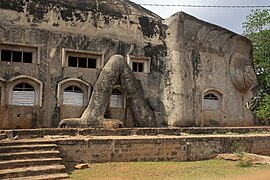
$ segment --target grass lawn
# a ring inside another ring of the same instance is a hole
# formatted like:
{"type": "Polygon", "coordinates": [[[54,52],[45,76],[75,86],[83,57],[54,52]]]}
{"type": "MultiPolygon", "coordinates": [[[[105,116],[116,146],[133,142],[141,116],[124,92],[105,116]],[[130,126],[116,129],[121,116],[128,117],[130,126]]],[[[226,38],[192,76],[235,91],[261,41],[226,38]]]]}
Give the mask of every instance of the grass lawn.
{"type": "Polygon", "coordinates": [[[233,161],[217,160],[207,160],[209,161],[187,162],[140,162],[118,163],[91,164],[89,169],[79,170],[72,171],[69,178],[76,180],[131,180],[135,179],[142,180],[152,180],[150,179],[158,180],[165,179],[172,180],[176,179],[183,180],[202,180],[209,179],[213,180],[220,179],[241,179],[241,177],[244,179],[261,179],[256,174],[269,173],[269,177],[267,174],[270,180],[270,166],[264,166],[240,167],[238,162],[233,161]]]}

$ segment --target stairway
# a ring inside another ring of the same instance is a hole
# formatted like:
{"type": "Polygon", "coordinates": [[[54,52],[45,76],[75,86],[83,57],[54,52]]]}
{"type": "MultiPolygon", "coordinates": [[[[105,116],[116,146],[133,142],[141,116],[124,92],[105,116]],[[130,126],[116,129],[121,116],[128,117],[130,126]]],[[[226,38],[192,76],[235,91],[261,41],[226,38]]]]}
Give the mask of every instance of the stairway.
{"type": "Polygon", "coordinates": [[[63,164],[63,161],[60,157],[60,153],[57,146],[54,141],[44,140],[0,140],[0,179],[25,180],[49,180],[64,179],[68,178],[65,167],[63,164]]]}
{"type": "Polygon", "coordinates": [[[6,138],[6,134],[4,132],[0,132],[0,140],[2,140],[6,138]]]}

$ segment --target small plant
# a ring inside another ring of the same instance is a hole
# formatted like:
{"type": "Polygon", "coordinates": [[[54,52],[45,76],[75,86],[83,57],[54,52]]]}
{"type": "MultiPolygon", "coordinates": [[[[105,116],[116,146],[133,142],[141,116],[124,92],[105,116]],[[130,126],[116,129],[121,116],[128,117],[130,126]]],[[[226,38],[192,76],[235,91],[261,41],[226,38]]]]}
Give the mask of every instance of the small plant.
{"type": "Polygon", "coordinates": [[[240,143],[238,142],[232,142],[230,145],[230,149],[229,147],[230,152],[235,153],[240,152],[239,147],[240,147],[240,143]]]}
{"type": "Polygon", "coordinates": [[[240,159],[242,159],[244,156],[244,152],[242,151],[237,150],[234,154],[240,159]]]}
{"type": "Polygon", "coordinates": [[[241,167],[251,167],[253,166],[252,161],[249,157],[245,156],[245,153],[242,151],[238,151],[234,153],[236,154],[235,155],[239,158],[239,161],[238,166],[241,167]]]}
{"type": "Polygon", "coordinates": [[[241,158],[238,165],[240,167],[244,167],[242,168],[248,167],[252,167],[252,165],[253,165],[251,160],[247,159],[245,159],[241,158]]]}

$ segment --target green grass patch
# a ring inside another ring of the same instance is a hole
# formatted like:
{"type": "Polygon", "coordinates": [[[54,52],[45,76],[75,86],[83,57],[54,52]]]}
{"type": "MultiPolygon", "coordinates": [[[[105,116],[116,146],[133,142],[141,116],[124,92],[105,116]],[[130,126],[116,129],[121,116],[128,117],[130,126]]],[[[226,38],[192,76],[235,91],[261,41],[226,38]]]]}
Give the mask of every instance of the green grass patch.
{"type": "Polygon", "coordinates": [[[131,179],[137,179],[150,180],[154,179],[161,180],[166,179],[170,180],[174,179],[189,180],[194,180],[201,179],[199,180],[210,179],[219,179],[239,177],[245,175],[253,174],[257,172],[264,171],[270,171],[270,166],[253,166],[248,168],[244,168],[247,166],[239,166],[239,162],[235,161],[215,160],[207,160],[209,161],[186,162],[141,162],[119,163],[111,163],[95,164],[91,164],[91,168],[82,170],[78,170],[74,171],[70,174],[70,178],[76,180],[101,180],[108,179],[112,180],[131,179]]]}

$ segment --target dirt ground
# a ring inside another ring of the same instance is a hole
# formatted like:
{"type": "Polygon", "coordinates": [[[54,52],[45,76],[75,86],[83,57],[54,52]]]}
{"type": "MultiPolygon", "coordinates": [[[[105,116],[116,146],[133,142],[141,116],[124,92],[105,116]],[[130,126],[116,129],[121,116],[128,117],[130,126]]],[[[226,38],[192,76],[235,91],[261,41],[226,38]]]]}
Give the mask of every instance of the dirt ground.
{"type": "Polygon", "coordinates": [[[239,162],[235,161],[215,160],[208,160],[210,161],[186,162],[153,162],[121,163],[112,163],[90,164],[90,168],[88,169],[71,171],[70,174],[71,179],[78,180],[146,180],[270,180],[270,165],[257,165],[249,167],[240,167],[239,162]]]}
{"type": "Polygon", "coordinates": [[[260,171],[262,172],[257,172],[253,174],[249,175],[246,175],[242,177],[238,177],[223,179],[226,180],[270,180],[270,169],[268,172],[260,171]]]}

